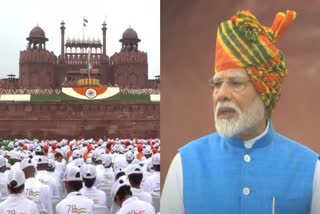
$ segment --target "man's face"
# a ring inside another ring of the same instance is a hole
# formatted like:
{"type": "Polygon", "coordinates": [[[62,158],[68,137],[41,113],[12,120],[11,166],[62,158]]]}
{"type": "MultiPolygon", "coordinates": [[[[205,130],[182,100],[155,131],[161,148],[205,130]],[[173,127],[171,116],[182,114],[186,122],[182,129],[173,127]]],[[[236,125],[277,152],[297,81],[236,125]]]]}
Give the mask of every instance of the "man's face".
{"type": "Polygon", "coordinates": [[[213,89],[212,93],[214,106],[215,126],[217,131],[223,136],[228,137],[238,135],[248,131],[261,124],[265,117],[265,108],[263,103],[252,83],[244,68],[233,68],[215,74],[212,80],[210,81],[210,85],[213,89]]]}

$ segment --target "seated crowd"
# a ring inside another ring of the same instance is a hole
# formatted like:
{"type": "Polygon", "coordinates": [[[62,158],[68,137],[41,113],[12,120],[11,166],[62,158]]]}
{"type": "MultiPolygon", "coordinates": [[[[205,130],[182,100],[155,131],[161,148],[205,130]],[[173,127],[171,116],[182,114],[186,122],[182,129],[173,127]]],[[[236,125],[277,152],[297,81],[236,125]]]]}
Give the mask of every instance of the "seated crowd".
{"type": "Polygon", "coordinates": [[[146,214],[159,212],[160,202],[160,139],[112,139],[95,141],[91,139],[87,140],[73,140],[69,141],[64,139],[60,141],[18,140],[11,141],[0,141],[0,147],[0,213],[22,213],[29,214],[46,213],[50,214],[55,213],[59,214],[70,213],[120,213],[142,213],[146,214]]]}

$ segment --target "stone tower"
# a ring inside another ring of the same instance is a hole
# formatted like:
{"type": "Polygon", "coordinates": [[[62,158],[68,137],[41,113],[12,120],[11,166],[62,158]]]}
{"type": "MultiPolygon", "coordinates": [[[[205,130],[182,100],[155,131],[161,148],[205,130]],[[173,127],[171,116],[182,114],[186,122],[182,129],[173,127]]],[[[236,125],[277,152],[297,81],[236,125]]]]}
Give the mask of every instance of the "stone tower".
{"type": "Polygon", "coordinates": [[[121,87],[136,88],[147,88],[148,80],[148,72],[147,53],[138,50],[138,44],[141,40],[139,39],[137,34],[135,30],[130,27],[125,30],[120,41],[122,43],[122,47],[120,52],[113,55],[110,60],[114,66],[113,71],[114,69],[114,83],[121,87]]]}
{"type": "Polygon", "coordinates": [[[35,26],[31,31],[28,38],[26,38],[28,42],[27,49],[23,51],[20,51],[20,57],[19,62],[20,70],[19,68],[20,84],[20,88],[55,88],[56,86],[54,83],[54,66],[57,62],[57,58],[53,53],[46,50],[46,41],[49,40],[45,37],[45,33],[39,26],[35,26]]]}

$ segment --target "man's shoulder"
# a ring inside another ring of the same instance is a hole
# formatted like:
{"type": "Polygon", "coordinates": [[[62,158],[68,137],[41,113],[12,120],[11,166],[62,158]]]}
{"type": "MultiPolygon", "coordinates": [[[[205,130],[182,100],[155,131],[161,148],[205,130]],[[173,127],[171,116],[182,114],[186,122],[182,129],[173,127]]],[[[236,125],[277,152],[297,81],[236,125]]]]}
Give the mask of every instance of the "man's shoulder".
{"type": "Polygon", "coordinates": [[[221,137],[220,136],[217,132],[214,132],[209,134],[193,140],[189,142],[185,145],[180,148],[179,147],[179,151],[182,151],[186,149],[203,147],[204,149],[210,141],[210,143],[214,142],[218,142],[221,137]]]}
{"type": "Polygon", "coordinates": [[[290,151],[297,151],[302,155],[308,155],[319,158],[319,154],[318,154],[310,148],[303,144],[290,138],[280,134],[281,133],[276,133],[276,141],[278,141],[281,148],[282,147],[285,151],[289,152],[290,151]]]}

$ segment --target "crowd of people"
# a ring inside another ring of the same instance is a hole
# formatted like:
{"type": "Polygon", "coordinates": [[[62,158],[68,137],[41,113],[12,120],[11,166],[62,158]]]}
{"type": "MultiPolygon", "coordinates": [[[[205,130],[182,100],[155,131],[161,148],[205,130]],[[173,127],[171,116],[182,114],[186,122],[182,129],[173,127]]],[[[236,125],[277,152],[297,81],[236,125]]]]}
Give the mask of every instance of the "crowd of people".
{"type": "Polygon", "coordinates": [[[17,139],[12,141],[4,140],[0,142],[0,194],[1,198],[0,213],[24,213],[29,214],[46,213],[50,214],[81,213],[143,213],[147,214],[159,212],[160,204],[160,139],[112,139],[104,140],[100,139],[96,141],[92,139],[51,141],[30,140],[26,139],[17,139]]]}
{"type": "MultiPolygon", "coordinates": [[[[58,95],[62,93],[62,90],[60,89],[29,89],[25,88],[21,89],[8,89],[0,88],[0,94],[26,94],[45,95],[51,95],[53,94],[58,95]]],[[[159,94],[161,90],[157,89],[151,88],[135,89],[125,88],[120,88],[120,92],[126,94],[159,94]]],[[[107,85],[110,87],[118,87],[117,85],[115,86],[107,85]]]]}
{"type": "Polygon", "coordinates": [[[160,94],[160,90],[158,89],[151,88],[135,89],[125,88],[121,88],[120,91],[121,93],[128,94],[160,94]]]}

